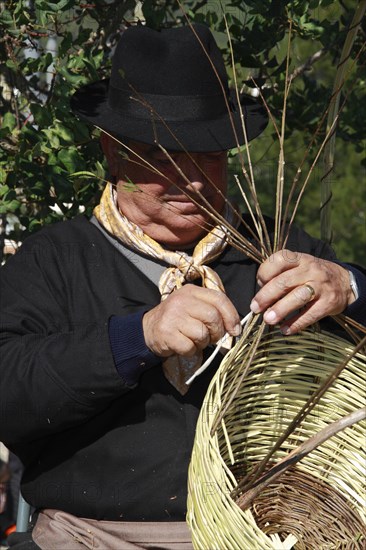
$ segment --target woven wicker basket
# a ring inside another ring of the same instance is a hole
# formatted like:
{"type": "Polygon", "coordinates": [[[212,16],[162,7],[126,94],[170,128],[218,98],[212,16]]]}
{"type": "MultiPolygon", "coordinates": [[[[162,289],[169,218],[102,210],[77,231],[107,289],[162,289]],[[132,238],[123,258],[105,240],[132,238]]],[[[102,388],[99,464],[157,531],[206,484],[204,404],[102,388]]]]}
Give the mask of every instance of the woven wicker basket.
{"type": "MultiPolygon", "coordinates": [[[[250,508],[242,511],[232,498],[231,493],[243,476],[250,474],[251,469],[265,456],[310,396],[319,386],[352,351],[352,344],[326,333],[308,331],[286,338],[276,331],[262,338],[253,362],[237,394],[216,431],[211,436],[211,430],[223,401],[232,390],[231,383],[237,372],[245,362],[251,342],[239,343],[226,357],[211,383],[199,418],[189,473],[189,488],[187,521],[191,529],[195,548],[207,550],[275,550],[295,548],[303,550],[366,549],[365,503],[366,429],[365,421],[359,422],[337,434],[315,449],[259,494],[250,508]]],[[[366,357],[358,352],[350,361],[335,382],[292,435],[282,445],[272,458],[275,463],[327,425],[352,412],[365,406],[366,370],[366,357]]]]}

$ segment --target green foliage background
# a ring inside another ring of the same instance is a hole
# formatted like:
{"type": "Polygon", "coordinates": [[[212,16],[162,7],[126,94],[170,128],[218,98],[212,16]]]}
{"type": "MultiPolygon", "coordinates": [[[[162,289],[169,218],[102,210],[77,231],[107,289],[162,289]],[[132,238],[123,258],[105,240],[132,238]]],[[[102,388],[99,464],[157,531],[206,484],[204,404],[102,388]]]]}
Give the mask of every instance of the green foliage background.
{"type": "MultiPolygon", "coordinates": [[[[82,84],[105,77],[109,74],[111,53],[125,26],[142,19],[154,28],[184,24],[187,18],[209,24],[222,48],[232,77],[231,58],[225,29],[224,12],[229,26],[238,77],[246,92],[253,92],[252,76],[258,83],[275,119],[280,120],[282,109],[289,19],[293,29],[289,72],[295,74],[288,102],[285,150],[286,156],[286,182],[290,182],[321,116],[329,101],[339,55],[357,2],[348,0],[337,3],[326,0],[264,1],[184,1],[181,6],[175,1],[96,0],[90,3],[79,0],[63,0],[48,2],[41,0],[10,0],[0,4],[0,98],[0,188],[2,231],[7,230],[7,237],[20,241],[28,234],[49,223],[73,217],[81,211],[90,214],[99,197],[105,168],[99,147],[97,132],[72,116],[69,106],[69,96],[82,84]],[[69,176],[75,171],[92,171],[97,177],[89,180],[69,176]]],[[[365,116],[365,53],[363,49],[355,64],[350,63],[349,77],[343,92],[347,99],[337,131],[336,162],[333,174],[333,242],[339,257],[366,265],[366,232],[365,139],[363,131],[365,116]]],[[[278,142],[271,123],[265,133],[250,145],[262,210],[273,215],[278,147],[278,142]]],[[[323,172],[321,163],[314,171],[296,221],[313,234],[319,236],[320,183],[323,172]]],[[[350,58],[355,59],[364,43],[366,26],[364,20],[350,58]]],[[[231,174],[240,173],[237,157],[233,153],[230,159],[231,174]]],[[[232,185],[232,194],[237,195],[237,189],[232,185]]]]}

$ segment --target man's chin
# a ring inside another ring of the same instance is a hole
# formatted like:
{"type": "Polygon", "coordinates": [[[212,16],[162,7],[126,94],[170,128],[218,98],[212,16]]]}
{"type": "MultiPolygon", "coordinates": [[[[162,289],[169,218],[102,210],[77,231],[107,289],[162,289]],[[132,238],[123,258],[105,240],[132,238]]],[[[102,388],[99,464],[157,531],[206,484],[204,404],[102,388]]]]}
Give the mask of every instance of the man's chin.
{"type": "Polygon", "coordinates": [[[202,214],[197,214],[193,215],[182,215],[177,223],[170,229],[168,238],[164,239],[168,248],[172,248],[181,249],[194,247],[213,227],[214,223],[207,220],[207,216],[203,216],[202,214]]]}

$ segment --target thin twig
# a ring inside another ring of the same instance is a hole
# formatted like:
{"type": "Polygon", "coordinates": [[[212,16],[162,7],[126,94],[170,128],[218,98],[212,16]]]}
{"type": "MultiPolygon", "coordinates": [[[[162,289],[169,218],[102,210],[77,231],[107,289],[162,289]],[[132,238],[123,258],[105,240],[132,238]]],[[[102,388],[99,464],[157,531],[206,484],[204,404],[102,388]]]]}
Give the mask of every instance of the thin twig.
{"type": "MultiPolygon", "coordinates": [[[[211,430],[211,435],[213,435],[224,416],[230,405],[236,396],[243,380],[247,374],[255,355],[264,331],[267,325],[262,321],[252,341],[249,355],[245,365],[241,372],[238,370],[233,382],[228,390],[225,394],[226,399],[224,399],[217,416],[214,421],[211,430]]],[[[259,316],[257,315],[253,317],[252,323],[248,325],[248,333],[243,333],[242,340],[245,341],[249,331],[252,331],[253,325],[258,322],[259,316]]]]}
{"type": "MultiPolygon", "coordinates": [[[[251,207],[248,208],[249,212],[256,227],[262,248],[266,251],[266,258],[272,254],[271,245],[266,225],[259,203],[256,188],[254,175],[246,129],[245,118],[241,104],[239,88],[237,82],[236,66],[234,56],[233,48],[226,15],[221,2],[220,3],[226,30],[231,58],[231,62],[233,73],[235,94],[240,115],[241,122],[245,143],[245,148],[247,155],[249,170],[249,176],[245,167],[245,163],[240,148],[238,150],[238,154],[243,174],[248,184],[249,189],[254,202],[256,213],[256,218],[253,213],[251,207]]],[[[239,188],[245,198],[247,205],[249,205],[244,192],[240,185],[239,188]]]]}
{"type": "Polygon", "coordinates": [[[275,228],[274,235],[273,251],[275,252],[279,250],[281,244],[280,240],[282,213],[282,211],[284,188],[285,157],[284,152],[285,128],[286,117],[287,99],[290,88],[291,82],[289,78],[290,47],[291,45],[292,21],[290,20],[287,49],[286,62],[285,84],[282,115],[281,124],[281,131],[279,143],[280,147],[278,166],[276,192],[275,228]]]}
{"type": "MultiPolygon", "coordinates": [[[[219,353],[220,349],[228,338],[230,337],[229,333],[225,333],[223,337],[216,343],[214,351],[211,354],[206,361],[202,364],[200,368],[196,370],[194,374],[186,382],[186,384],[189,385],[193,382],[195,378],[201,374],[209,367],[216,356],[219,353]]],[[[242,318],[240,322],[241,326],[245,326],[249,322],[250,322],[254,314],[250,312],[243,318],[242,318]]]]}
{"type": "Polygon", "coordinates": [[[316,52],[309,57],[305,63],[294,69],[295,70],[291,73],[290,77],[292,81],[296,78],[301,75],[305,72],[312,67],[312,65],[324,56],[327,52],[327,48],[322,48],[316,52]]]}
{"type": "Polygon", "coordinates": [[[253,472],[251,472],[251,480],[249,483],[247,475],[233,492],[234,497],[241,492],[245,493],[252,488],[255,482],[264,471],[269,461],[273,455],[281,446],[286,440],[298,427],[305,418],[315,407],[326,392],[334,383],[353,357],[366,345],[366,337],[364,337],[355,347],[348,357],[337,366],[331,374],[309,398],[305,404],[297,414],[283,434],[279,438],[263,459],[255,468],[253,472]]]}
{"type": "Polygon", "coordinates": [[[252,487],[239,497],[236,502],[241,509],[244,510],[251,506],[256,497],[269,485],[275,481],[279,477],[289,468],[301,460],[316,448],[339,432],[366,418],[366,407],[361,408],[330,424],[304,442],[291,452],[285,457],[279,461],[271,468],[258,480],[252,486],[252,487]]]}

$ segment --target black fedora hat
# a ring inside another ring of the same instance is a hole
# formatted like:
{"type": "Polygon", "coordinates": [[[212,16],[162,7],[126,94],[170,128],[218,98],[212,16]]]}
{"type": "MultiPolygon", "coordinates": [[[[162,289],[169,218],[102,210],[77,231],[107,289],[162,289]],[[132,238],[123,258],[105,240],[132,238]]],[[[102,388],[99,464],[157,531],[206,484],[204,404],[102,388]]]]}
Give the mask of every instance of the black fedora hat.
{"type": "MultiPolygon", "coordinates": [[[[224,150],[237,147],[236,134],[239,144],[245,143],[240,110],[234,93],[228,87],[227,76],[222,56],[209,29],[205,25],[196,24],[158,31],[141,25],[130,27],[123,33],[113,56],[111,78],[81,87],[71,98],[71,108],[76,115],[113,135],[121,140],[128,139],[152,144],[157,142],[169,150],[208,151],[224,150]]],[[[242,96],[240,101],[245,119],[247,139],[251,140],[263,131],[267,123],[267,114],[263,107],[247,96],[242,96]]]]}

